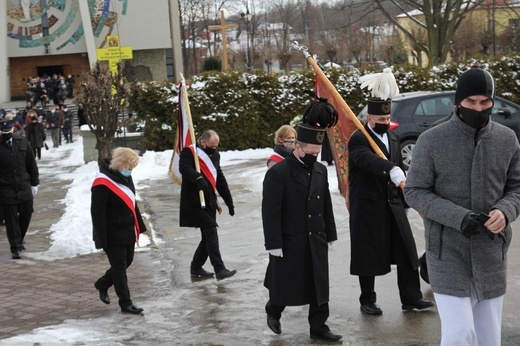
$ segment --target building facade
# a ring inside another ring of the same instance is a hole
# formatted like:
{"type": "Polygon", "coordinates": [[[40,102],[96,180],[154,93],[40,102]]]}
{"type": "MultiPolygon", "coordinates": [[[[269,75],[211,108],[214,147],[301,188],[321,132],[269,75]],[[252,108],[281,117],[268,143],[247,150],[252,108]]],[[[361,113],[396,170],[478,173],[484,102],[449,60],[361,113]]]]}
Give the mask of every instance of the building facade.
{"type": "Polygon", "coordinates": [[[130,47],[132,54],[131,64],[139,71],[141,77],[157,80],[167,80],[173,73],[171,54],[172,45],[170,19],[171,13],[168,0],[131,1],[127,0],[5,0],[0,2],[0,102],[24,97],[27,85],[31,77],[58,74],[65,76],[72,75],[76,81],[76,87],[80,85],[82,72],[87,72],[100,56],[98,49],[108,48],[107,37],[118,37],[120,47],[130,47]]]}

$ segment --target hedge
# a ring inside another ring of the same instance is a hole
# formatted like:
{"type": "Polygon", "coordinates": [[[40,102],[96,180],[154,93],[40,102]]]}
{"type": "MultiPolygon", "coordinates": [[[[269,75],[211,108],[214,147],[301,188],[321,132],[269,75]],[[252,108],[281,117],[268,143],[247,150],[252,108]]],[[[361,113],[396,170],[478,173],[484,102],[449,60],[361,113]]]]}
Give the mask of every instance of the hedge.
{"type": "MultiPolygon", "coordinates": [[[[290,123],[293,118],[301,115],[312,99],[302,91],[313,88],[314,74],[311,69],[299,71],[282,75],[273,75],[258,71],[247,73],[232,71],[217,72],[211,71],[193,77],[189,82],[188,95],[196,137],[200,136],[205,129],[213,129],[220,134],[220,150],[239,150],[251,148],[273,147],[273,134],[281,125],[290,123]]],[[[401,92],[425,90],[454,90],[459,75],[472,66],[476,65],[489,71],[495,77],[496,95],[520,104],[520,56],[504,56],[495,59],[483,58],[472,59],[463,64],[446,64],[429,70],[411,65],[395,65],[393,70],[401,92]]],[[[144,144],[147,150],[159,151],[173,148],[176,126],[177,99],[178,87],[174,84],[166,82],[152,82],[135,83],[130,101],[130,107],[140,120],[146,121],[144,144]]],[[[354,113],[360,112],[370,94],[366,89],[360,90],[359,77],[374,70],[351,71],[339,68],[324,71],[354,113]]]]}

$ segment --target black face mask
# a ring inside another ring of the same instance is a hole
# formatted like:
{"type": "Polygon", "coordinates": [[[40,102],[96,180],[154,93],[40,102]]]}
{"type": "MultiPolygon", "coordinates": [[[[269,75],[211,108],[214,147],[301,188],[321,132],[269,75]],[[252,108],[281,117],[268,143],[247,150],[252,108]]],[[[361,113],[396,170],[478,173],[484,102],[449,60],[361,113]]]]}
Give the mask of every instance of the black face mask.
{"type": "Polygon", "coordinates": [[[208,156],[212,155],[215,151],[216,150],[215,148],[211,148],[206,146],[203,150],[208,156]]]}
{"type": "Polygon", "coordinates": [[[12,138],[12,134],[11,132],[9,133],[2,133],[1,136],[3,141],[8,141],[12,138]]]}
{"type": "Polygon", "coordinates": [[[300,157],[300,160],[304,163],[306,167],[312,167],[317,160],[317,156],[315,156],[310,154],[306,154],[302,157],[300,157]]]}
{"type": "Polygon", "coordinates": [[[381,135],[386,134],[389,129],[389,124],[387,124],[375,123],[375,127],[373,128],[375,132],[381,135]]]}
{"type": "Polygon", "coordinates": [[[481,111],[478,111],[460,106],[459,111],[459,115],[462,121],[468,125],[476,129],[479,129],[485,126],[489,121],[490,116],[492,112],[492,107],[481,111]]]}

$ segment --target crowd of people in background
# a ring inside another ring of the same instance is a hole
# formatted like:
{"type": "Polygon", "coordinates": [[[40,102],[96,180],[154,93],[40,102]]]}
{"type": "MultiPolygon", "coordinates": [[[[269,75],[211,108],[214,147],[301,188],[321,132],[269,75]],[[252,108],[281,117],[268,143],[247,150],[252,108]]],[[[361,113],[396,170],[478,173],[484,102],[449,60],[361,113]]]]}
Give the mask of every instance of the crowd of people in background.
{"type": "Polygon", "coordinates": [[[47,137],[45,129],[49,130],[54,148],[58,148],[62,143],[63,137],[66,143],[73,143],[73,137],[72,132],[73,112],[64,104],[52,105],[44,108],[40,106],[36,107],[31,101],[27,101],[25,108],[13,109],[8,113],[0,104],[0,120],[5,118],[6,114],[11,114],[14,121],[14,133],[27,138],[34,152],[35,157],[41,160],[41,148],[48,147],[45,143],[47,137]]]}
{"type": "Polygon", "coordinates": [[[27,89],[25,93],[25,98],[27,102],[30,102],[34,105],[40,103],[41,108],[45,108],[51,101],[55,105],[64,105],[66,98],[73,98],[75,81],[70,73],[66,78],[60,74],[53,74],[52,77],[45,74],[40,77],[28,77],[27,85],[27,89]]]}

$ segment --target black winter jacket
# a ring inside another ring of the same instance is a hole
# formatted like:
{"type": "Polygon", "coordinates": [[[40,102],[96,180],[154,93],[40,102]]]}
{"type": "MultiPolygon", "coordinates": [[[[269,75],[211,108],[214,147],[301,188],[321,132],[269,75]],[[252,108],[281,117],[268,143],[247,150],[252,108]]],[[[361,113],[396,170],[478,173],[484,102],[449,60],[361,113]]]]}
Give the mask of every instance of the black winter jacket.
{"type": "Polygon", "coordinates": [[[34,157],[34,153],[27,139],[18,135],[14,134],[12,138],[12,147],[0,139],[0,204],[16,204],[33,199],[31,187],[39,185],[39,171],[34,157]]]}
{"type": "MultiPolygon", "coordinates": [[[[134,219],[133,213],[124,202],[113,192],[107,187],[103,185],[98,185],[91,188],[91,213],[93,228],[93,239],[97,249],[105,248],[111,245],[128,245],[136,242],[134,219]]],[[[109,161],[104,161],[100,167],[100,172],[106,175],[112,180],[129,188],[135,195],[135,188],[133,182],[132,177],[126,178],[122,176],[119,172],[109,169],[109,161]]],[[[141,233],[146,232],[146,228],[136,202],[135,208],[141,233]]]]}
{"type": "MultiPolygon", "coordinates": [[[[198,173],[195,169],[194,158],[192,152],[189,148],[184,148],[180,154],[179,169],[182,176],[182,180],[180,204],[180,227],[205,227],[218,226],[216,222],[217,200],[217,196],[208,179],[202,173],[198,173]],[[205,197],[206,208],[202,209],[201,207],[199,195],[195,181],[199,176],[203,176],[210,188],[204,193],[205,197]]],[[[228,208],[234,208],[233,201],[226,179],[220,167],[220,154],[216,150],[210,157],[210,158],[217,172],[216,187],[217,191],[224,201],[228,208]]]]}

